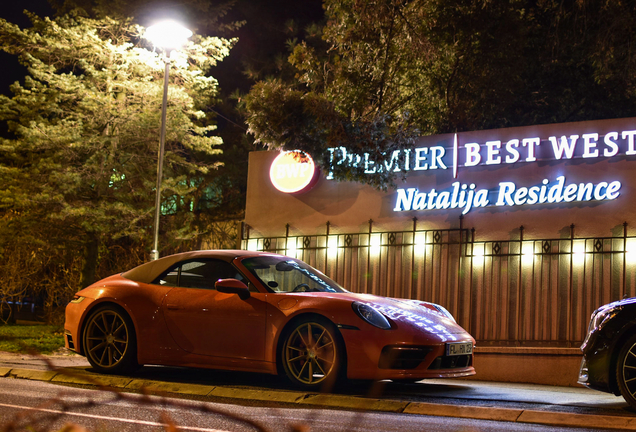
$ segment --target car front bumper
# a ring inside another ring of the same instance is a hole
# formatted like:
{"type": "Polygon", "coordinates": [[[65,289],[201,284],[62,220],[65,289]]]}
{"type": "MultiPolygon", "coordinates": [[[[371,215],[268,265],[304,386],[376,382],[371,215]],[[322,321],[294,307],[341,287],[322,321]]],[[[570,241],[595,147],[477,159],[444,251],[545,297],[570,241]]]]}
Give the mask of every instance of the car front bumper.
{"type": "MultiPolygon", "coordinates": [[[[454,378],[470,376],[475,374],[473,353],[456,356],[446,356],[446,347],[447,343],[423,338],[414,338],[397,341],[391,331],[378,331],[371,337],[361,339],[356,330],[343,330],[342,334],[347,348],[347,376],[351,379],[414,379],[437,378],[454,378]]],[[[474,348],[474,341],[468,333],[455,335],[456,339],[451,342],[471,342],[474,348]]]]}
{"type": "Polygon", "coordinates": [[[64,338],[65,342],[65,347],[70,350],[83,355],[81,344],[80,336],[82,322],[84,318],[85,312],[90,304],[95,300],[84,297],[83,296],[81,301],[71,301],[67,306],[65,310],[64,338]]]}
{"type": "Polygon", "coordinates": [[[584,350],[578,377],[578,383],[592,389],[608,393],[616,394],[617,390],[613,388],[613,381],[610,375],[611,367],[611,348],[603,338],[596,337],[592,339],[592,342],[586,346],[584,350]]]}

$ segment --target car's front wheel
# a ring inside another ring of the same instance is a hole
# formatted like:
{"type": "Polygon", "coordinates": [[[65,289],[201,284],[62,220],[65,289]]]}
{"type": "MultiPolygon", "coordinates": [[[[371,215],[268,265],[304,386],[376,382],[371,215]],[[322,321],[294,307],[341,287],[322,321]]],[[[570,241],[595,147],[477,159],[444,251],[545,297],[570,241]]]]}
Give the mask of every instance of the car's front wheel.
{"type": "Polygon", "coordinates": [[[99,372],[108,373],[120,373],[131,372],[138,367],[136,359],[137,354],[135,333],[131,319],[123,309],[113,305],[106,305],[92,312],[85,325],[83,335],[83,351],[91,366],[99,372]]]}
{"type": "Polygon", "coordinates": [[[619,353],[616,372],[616,376],[619,388],[622,395],[629,405],[634,409],[636,409],[636,335],[634,335],[624,344],[619,353]]]}
{"type": "Polygon", "coordinates": [[[334,325],[327,320],[318,317],[302,318],[290,326],[283,336],[283,342],[280,355],[285,373],[291,382],[297,386],[309,389],[328,391],[334,386],[343,369],[344,359],[344,347],[334,325]]]}

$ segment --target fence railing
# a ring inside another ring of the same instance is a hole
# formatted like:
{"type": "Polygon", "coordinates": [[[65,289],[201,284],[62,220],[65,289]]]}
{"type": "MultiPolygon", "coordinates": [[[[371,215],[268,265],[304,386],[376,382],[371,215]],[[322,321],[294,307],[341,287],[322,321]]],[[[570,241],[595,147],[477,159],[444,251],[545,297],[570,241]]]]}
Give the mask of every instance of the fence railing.
{"type": "Polygon", "coordinates": [[[621,237],[576,238],[571,225],[569,238],[549,239],[525,239],[523,227],[519,228],[519,240],[475,242],[475,230],[459,229],[431,230],[419,229],[414,218],[412,229],[403,231],[374,232],[372,220],[366,233],[331,233],[327,223],[325,234],[290,236],[288,226],[284,237],[250,237],[249,229],[244,230],[241,244],[244,249],[270,251],[298,258],[322,271],[350,291],[393,297],[418,299],[439,303],[448,309],[456,318],[481,344],[575,346],[584,338],[591,312],[600,305],[628,296],[636,296],[636,237],[627,235],[626,222],[621,237]]]}

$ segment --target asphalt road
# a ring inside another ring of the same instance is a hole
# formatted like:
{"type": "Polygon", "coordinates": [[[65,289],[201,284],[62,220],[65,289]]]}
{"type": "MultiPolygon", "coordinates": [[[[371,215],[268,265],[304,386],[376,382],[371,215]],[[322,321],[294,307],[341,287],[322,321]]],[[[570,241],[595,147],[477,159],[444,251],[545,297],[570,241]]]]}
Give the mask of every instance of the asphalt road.
{"type": "Polygon", "coordinates": [[[145,396],[136,394],[122,394],[79,388],[63,387],[46,382],[5,378],[0,378],[0,422],[4,431],[11,427],[15,430],[58,430],[67,424],[75,424],[92,431],[147,431],[170,430],[167,425],[172,424],[184,431],[206,432],[239,431],[367,431],[372,430],[392,432],[417,431],[591,431],[600,429],[569,428],[491,421],[392,413],[364,412],[318,408],[297,408],[249,406],[188,400],[166,397],[145,396]]]}
{"type": "Polygon", "coordinates": [[[165,411],[184,430],[259,430],[236,419],[250,419],[270,430],[293,430],[294,425],[301,425],[300,430],[384,430],[388,431],[445,430],[479,431],[486,430],[567,430],[559,427],[579,427],[571,430],[636,430],[636,415],[621,398],[580,387],[561,387],[459,380],[428,380],[414,384],[351,382],[329,394],[300,392],[288,386],[278,377],[260,374],[180,368],[145,366],[133,376],[118,377],[93,373],[84,357],[64,355],[46,357],[62,371],[49,372],[50,365],[42,359],[0,352],[0,409],[0,424],[6,424],[8,414],[27,413],[38,418],[38,425],[52,416],[58,429],[66,422],[77,422],[92,430],[160,430],[167,420],[160,414],[165,411]],[[118,389],[118,393],[100,393],[89,390],[95,388],[95,379],[118,389]],[[139,394],[164,395],[165,399],[153,398],[151,404],[139,394]],[[210,414],[216,410],[229,412],[229,416],[210,414]],[[52,411],[32,410],[41,404],[52,411]],[[63,407],[71,409],[60,419],[63,407]],[[63,391],[63,401],[54,398],[63,391]],[[169,401],[165,408],[160,401],[169,401]]]}

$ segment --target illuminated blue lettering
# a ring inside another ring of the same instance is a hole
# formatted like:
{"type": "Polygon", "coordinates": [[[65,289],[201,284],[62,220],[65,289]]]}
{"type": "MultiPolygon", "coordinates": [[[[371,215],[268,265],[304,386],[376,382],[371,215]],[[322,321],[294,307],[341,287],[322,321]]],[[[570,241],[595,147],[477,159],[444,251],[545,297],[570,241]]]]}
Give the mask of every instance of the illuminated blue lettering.
{"type": "MultiPolygon", "coordinates": [[[[580,201],[589,201],[593,199],[598,201],[613,200],[620,196],[621,181],[601,182],[597,184],[587,183],[578,183],[566,184],[565,176],[558,176],[552,184],[545,178],[540,185],[528,187],[519,187],[513,182],[500,182],[494,206],[515,206],[580,201]]],[[[466,185],[455,181],[448,190],[438,191],[432,189],[428,192],[421,192],[416,188],[398,189],[396,203],[394,211],[425,210],[439,210],[451,208],[462,208],[462,214],[467,214],[472,208],[482,208],[490,205],[488,189],[477,189],[475,184],[466,185]]]]}

